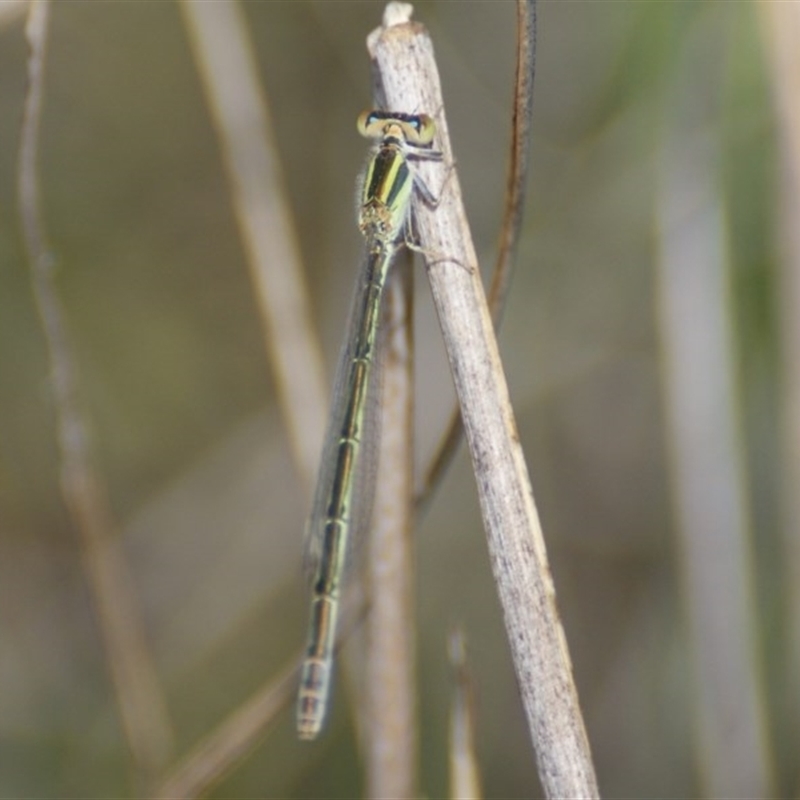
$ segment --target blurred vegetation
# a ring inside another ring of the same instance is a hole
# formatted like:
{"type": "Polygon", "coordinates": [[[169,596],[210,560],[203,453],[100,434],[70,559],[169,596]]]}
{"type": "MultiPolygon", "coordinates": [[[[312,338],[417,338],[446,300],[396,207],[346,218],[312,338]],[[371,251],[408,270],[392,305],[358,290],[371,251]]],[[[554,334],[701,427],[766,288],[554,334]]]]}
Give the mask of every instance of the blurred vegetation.
{"type": "MultiPolygon", "coordinates": [[[[722,38],[724,86],[719,140],[737,322],[738,374],[745,425],[758,585],[761,657],[770,688],[769,716],[781,795],[795,793],[797,725],[784,699],[794,678],[786,672],[786,604],[776,483],[778,472],[774,122],[755,10],[747,3],[541,3],[530,196],[516,274],[501,334],[504,359],[542,521],[602,793],[609,797],[697,797],[690,680],[665,452],[658,337],[654,317],[654,165],[667,87],[686,38],[698,25],[722,38]]],[[[40,160],[44,211],[99,458],[120,524],[182,754],[299,650],[304,640],[307,602],[300,563],[305,507],[277,412],[257,313],[213,129],[175,3],[74,1],[53,5],[40,160]]],[[[15,191],[19,125],[26,81],[22,17],[0,31],[0,797],[133,796],[135,790],[72,526],[59,497],[55,435],[46,356],[22,250],[15,191]]],[[[353,120],[372,101],[364,37],[379,23],[382,4],[371,2],[250,2],[245,5],[281,152],[282,163],[328,363],[335,359],[361,244],[354,220],[354,180],[366,154],[353,120]]],[[[418,530],[418,640],[421,788],[428,797],[446,796],[447,632],[456,621],[466,629],[478,696],[478,747],[487,797],[532,797],[540,790],[491,577],[467,454],[462,451],[418,530]]],[[[502,206],[513,74],[514,4],[431,2],[415,3],[415,17],[429,27],[436,47],[461,181],[482,263],[491,264],[502,206]]],[[[213,792],[215,797],[355,797],[362,785],[345,685],[339,680],[328,732],[314,746],[295,741],[292,712],[285,712],[256,751],[213,792]]],[[[436,323],[420,270],[417,308],[419,464],[425,464],[453,400],[436,323]]]]}

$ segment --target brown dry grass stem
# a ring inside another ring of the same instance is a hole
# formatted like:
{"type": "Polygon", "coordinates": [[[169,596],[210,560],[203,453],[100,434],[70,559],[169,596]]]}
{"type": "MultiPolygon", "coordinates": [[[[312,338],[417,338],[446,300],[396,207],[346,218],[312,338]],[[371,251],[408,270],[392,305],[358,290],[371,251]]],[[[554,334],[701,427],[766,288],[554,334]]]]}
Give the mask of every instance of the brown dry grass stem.
{"type": "MultiPolygon", "coordinates": [[[[258,743],[278,714],[295,699],[303,653],[296,653],[276,677],[272,677],[244,703],[224,720],[177,764],[162,781],[154,796],[163,800],[192,800],[200,797],[225,778],[258,743]]],[[[343,596],[341,620],[337,637],[337,648],[347,639],[362,621],[369,608],[360,584],[354,581],[343,596]]]]}
{"type": "MultiPolygon", "coordinates": [[[[533,91],[534,83],[536,47],[536,0],[517,0],[517,57],[512,125],[512,135],[503,220],[499,240],[498,254],[491,280],[488,296],[488,303],[493,323],[497,329],[500,323],[511,280],[524,213],[532,134],[533,91]]],[[[463,434],[460,411],[456,406],[440,441],[417,489],[415,498],[418,508],[425,507],[455,454],[463,434]]]]}
{"type": "Polygon", "coordinates": [[[43,329],[50,365],[50,378],[57,421],[61,491],[80,539],[81,553],[98,620],[124,733],[141,779],[150,780],[166,763],[172,751],[172,732],[159,680],[150,654],[133,585],[123,554],[103,480],[93,461],[87,415],[79,399],[78,373],[74,351],[68,335],[65,314],[54,283],[54,259],[48,247],[38,187],[37,158],[42,104],[49,7],[47,0],[35,0],[30,4],[26,31],[30,47],[28,94],[26,98],[21,135],[18,193],[25,249],[30,268],[33,290],[43,329]]]}
{"type": "Polygon", "coordinates": [[[718,154],[722,95],[722,60],[709,61],[709,40],[721,48],[721,37],[688,37],[676,78],[666,97],[656,202],[659,238],[657,301],[670,475],[674,499],[681,574],[693,672],[697,736],[696,749],[700,781],[711,797],[742,795],[760,797],[772,795],[773,776],[763,690],[758,668],[754,569],[741,416],[738,408],[733,304],[725,208],[720,186],[718,154]],[[707,101],[696,104],[698,89],[707,101]]]}
{"type": "Polygon", "coordinates": [[[508,637],[543,786],[548,797],[597,797],[598,791],[563,631],[558,616],[543,538],[479,272],[459,188],[431,40],[422,26],[409,20],[411,7],[393,2],[387,6],[383,27],[372,33],[368,43],[387,107],[400,111],[428,109],[435,114],[438,134],[434,145],[445,154],[443,164],[420,163],[420,175],[429,187],[440,188],[438,206],[434,209],[415,201],[415,218],[422,248],[436,255],[427,259],[428,274],[460,405],[477,484],[494,576],[502,605],[508,637]]]}
{"type": "Polygon", "coordinates": [[[401,258],[391,271],[384,305],[383,380],[379,469],[369,547],[369,569],[371,592],[371,612],[367,623],[366,712],[363,746],[366,767],[367,795],[372,797],[412,798],[417,796],[418,742],[417,687],[415,668],[415,631],[413,523],[413,274],[409,258],[401,258]]]}
{"type": "Polygon", "coordinates": [[[302,264],[276,148],[268,104],[262,91],[255,58],[242,8],[238,2],[222,3],[182,0],[180,6],[218,139],[229,182],[232,201],[261,318],[265,345],[277,386],[281,412],[287,426],[295,464],[308,494],[316,470],[327,417],[327,394],[321,350],[314,329],[302,264]]]}
{"type": "MultiPolygon", "coordinates": [[[[781,511],[783,519],[785,558],[787,566],[786,584],[789,593],[787,638],[790,644],[785,674],[790,676],[788,717],[800,720],[800,494],[797,490],[800,480],[800,313],[800,160],[800,4],[762,0],[758,5],[763,31],[764,53],[768,60],[777,128],[779,188],[777,230],[780,256],[777,274],[781,365],[781,402],[780,439],[782,443],[781,511]]],[[[796,765],[795,792],[800,785],[800,765],[796,765]]]]}
{"type": "Polygon", "coordinates": [[[451,633],[448,645],[448,653],[453,675],[453,696],[451,702],[450,727],[450,797],[454,800],[480,800],[482,796],[481,780],[476,748],[476,720],[473,685],[468,663],[465,634],[460,628],[451,633]]]}

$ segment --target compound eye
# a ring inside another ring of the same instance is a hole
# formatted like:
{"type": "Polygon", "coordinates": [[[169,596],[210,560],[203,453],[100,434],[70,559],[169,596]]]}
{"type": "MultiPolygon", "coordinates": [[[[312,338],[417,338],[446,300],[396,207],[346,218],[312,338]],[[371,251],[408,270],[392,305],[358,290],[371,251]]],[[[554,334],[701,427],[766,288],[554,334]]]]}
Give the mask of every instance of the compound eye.
{"type": "Polygon", "coordinates": [[[422,145],[429,145],[433,140],[436,128],[434,120],[428,115],[423,114],[416,116],[413,122],[414,130],[416,134],[415,139],[417,144],[422,145]]]}
{"type": "Polygon", "coordinates": [[[357,119],[357,128],[360,134],[367,138],[380,138],[383,134],[383,117],[379,112],[372,110],[366,110],[361,113],[357,119]]]}

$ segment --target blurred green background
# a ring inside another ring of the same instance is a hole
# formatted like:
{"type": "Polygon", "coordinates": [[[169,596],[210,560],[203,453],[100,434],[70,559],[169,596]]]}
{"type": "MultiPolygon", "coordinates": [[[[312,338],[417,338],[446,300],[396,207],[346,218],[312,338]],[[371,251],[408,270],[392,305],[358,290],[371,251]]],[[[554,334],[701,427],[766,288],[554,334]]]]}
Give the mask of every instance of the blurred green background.
{"type": "MultiPolygon", "coordinates": [[[[756,9],[746,2],[540,3],[531,182],[518,263],[501,333],[502,352],[540,514],[602,793],[608,797],[696,797],[700,791],[693,749],[695,723],[667,464],[654,293],[656,156],[668,93],[690,38],[721,59],[718,129],[722,188],[728,219],[738,354],[758,594],[757,618],[779,794],[797,794],[797,724],[786,701],[786,598],[779,523],[774,214],[776,186],[773,110],[756,9]]],[[[40,157],[43,208],[100,464],[122,532],[181,754],[297,653],[304,641],[308,599],[300,565],[305,505],[289,453],[217,144],[178,8],[173,2],[71,2],[52,7],[40,157]]],[[[44,345],[23,253],[14,185],[27,63],[21,15],[0,27],[0,797],[127,797],[136,791],[73,529],[59,496],[53,407],[44,345]]],[[[336,356],[361,245],[354,219],[354,184],[367,152],[353,121],[372,102],[365,36],[380,23],[381,2],[245,2],[330,374],[336,356]]],[[[466,629],[478,697],[479,755],[486,797],[535,797],[541,792],[490,572],[467,449],[463,448],[416,532],[421,790],[430,798],[447,793],[448,630],[459,621],[466,629]]],[[[464,196],[483,268],[492,263],[502,207],[513,85],[515,8],[513,2],[431,2],[416,2],[415,15],[433,34],[464,196]]],[[[288,709],[241,767],[214,790],[212,797],[357,797],[363,789],[345,687],[339,680],[328,732],[314,745],[298,743],[288,709]]],[[[417,464],[426,464],[454,397],[422,270],[417,280],[417,464]]]]}

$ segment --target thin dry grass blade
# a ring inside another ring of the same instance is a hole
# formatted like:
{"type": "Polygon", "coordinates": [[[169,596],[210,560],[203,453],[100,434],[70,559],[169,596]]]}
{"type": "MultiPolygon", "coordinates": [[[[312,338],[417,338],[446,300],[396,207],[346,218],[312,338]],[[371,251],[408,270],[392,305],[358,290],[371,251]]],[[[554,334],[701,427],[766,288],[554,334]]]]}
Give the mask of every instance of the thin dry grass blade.
{"type": "MultiPolygon", "coordinates": [[[[791,677],[787,688],[789,702],[788,717],[795,720],[794,733],[800,732],[797,721],[800,717],[800,493],[796,490],[800,482],[800,313],[800,159],[800,4],[761,0],[759,6],[765,43],[764,52],[768,58],[776,113],[778,148],[778,173],[781,177],[778,226],[781,254],[778,276],[779,295],[781,374],[781,441],[783,445],[783,474],[781,484],[781,498],[787,566],[789,660],[784,674],[791,677]]],[[[795,777],[794,795],[800,792],[800,767],[795,777]]]]}
{"type": "Polygon", "coordinates": [[[12,23],[25,14],[29,0],[3,0],[0,4],[0,29],[4,26],[12,23]]]}
{"type": "Polygon", "coordinates": [[[291,219],[267,102],[259,83],[257,66],[242,10],[239,2],[204,2],[200,0],[183,0],[180,5],[219,141],[231,189],[231,196],[262,320],[265,344],[278,388],[280,408],[287,423],[296,466],[308,491],[317,467],[327,416],[327,395],[322,357],[314,328],[296,235],[291,219]]]}
{"type": "Polygon", "coordinates": [[[276,678],[271,679],[199,744],[178,764],[156,792],[155,797],[164,800],[186,800],[200,797],[226,776],[256,745],[276,716],[294,699],[299,675],[300,656],[292,659],[276,678]]]}
{"type": "Polygon", "coordinates": [[[44,0],[32,0],[26,30],[31,50],[29,62],[29,87],[22,124],[18,189],[26,255],[30,265],[34,295],[42,323],[50,365],[50,375],[57,421],[62,493],[80,538],[82,554],[116,695],[123,729],[138,771],[147,780],[167,762],[172,748],[172,732],[160,684],[148,648],[132,581],[119,545],[119,539],[102,478],[93,463],[88,423],[79,399],[76,361],[65,323],[65,315],[53,282],[53,258],[48,247],[40,201],[36,164],[41,113],[49,4],[44,0]]]}
{"type": "Polygon", "coordinates": [[[451,634],[448,649],[450,661],[453,672],[453,697],[451,703],[450,730],[450,797],[454,800],[479,800],[483,797],[475,744],[475,713],[472,681],[467,661],[465,637],[462,629],[458,629],[451,634]]]}
{"type": "Polygon", "coordinates": [[[413,421],[413,291],[410,258],[404,263],[396,264],[390,274],[384,313],[382,420],[379,469],[370,542],[369,564],[371,588],[371,611],[368,621],[366,736],[364,743],[368,797],[416,798],[418,725],[416,707],[413,584],[413,421]]]}
{"type": "Polygon", "coordinates": [[[715,30],[698,28],[691,37],[666,107],[657,202],[659,230],[658,305],[671,474],[681,555],[680,561],[694,672],[700,779],[706,793],[713,797],[772,797],[772,765],[766,726],[763,688],[759,679],[750,522],[738,403],[732,309],[723,203],[719,191],[718,166],[721,86],[720,53],[709,52],[709,43],[722,47],[715,30]]]}
{"type": "Polygon", "coordinates": [[[492,324],[463,207],[449,137],[439,79],[430,39],[422,25],[407,21],[411,8],[404,4],[391,3],[384,17],[384,26],[372,33],[367,43],[381,78],[388,108],[409,112],[425,108],[435,114],[438,133],[434,145],[444,153],[444,163],[420,163],[418,168],[424,181],[440,199],[435,210],[415,200],[414,212],[421,244],[427,253],[428,275],[460,404],[477,483],[490,554],[512,654],[544,790],[548,797],[597,797],[598,791],[564,635],[555,606],[555,594],[529,478],[516,428],[492,324]]]}
{"type": "MultiPolygon", "coordinates": [[[[189,800],[200,797],[227,776],[258,743],[278,714],[295,699],[303,653],[299,653],[289,661],[277,678],[273,678],[230,715],[174,767],[153,795],[161,800],[189,800]]],[[[346,639],[363,619],[368,607],[360,585],[354,581],[343,598],[340,628],[337,637],[337,647],[346,639]]]]}
{"type": "MultiPolygon", "coordinates": [[[[500,236],[499,247],[488,296],[488,302],[493,323],[497,329],[500,323],[511,279],[524,211],[532,134],[532,119],[536,42],[536,0],[517,0],[517,58],[512,126],[512,135],[504,215],[500,236]]],[[[460,410],[456,407],[418,489],[415,498],[418,508],[424,507],[456,453],[463,431],[460,410]]]]}

